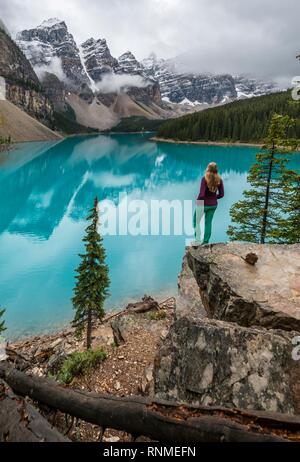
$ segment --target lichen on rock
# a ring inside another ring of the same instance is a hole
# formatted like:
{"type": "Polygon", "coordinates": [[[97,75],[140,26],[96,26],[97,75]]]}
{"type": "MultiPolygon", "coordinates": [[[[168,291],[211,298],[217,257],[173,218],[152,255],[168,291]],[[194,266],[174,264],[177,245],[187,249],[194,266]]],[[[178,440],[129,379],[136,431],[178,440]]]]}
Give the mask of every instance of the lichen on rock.
{"type": "Polygon", "coordinates": [[[182,318],[174,323],[167,338],[156,359],[155,376],[155,393],[159,398],[187,402],[199,405],[213,405],[287,413],[294,413],[300,410],[300,397],[293,393],[292,385],[293,377],[293,370],[300,368],[300,364],[292,360],[292,334],[281,331],[266,331],[260,328],[245,328],[228,322],[205,319],[194,319],[182,318]]]}

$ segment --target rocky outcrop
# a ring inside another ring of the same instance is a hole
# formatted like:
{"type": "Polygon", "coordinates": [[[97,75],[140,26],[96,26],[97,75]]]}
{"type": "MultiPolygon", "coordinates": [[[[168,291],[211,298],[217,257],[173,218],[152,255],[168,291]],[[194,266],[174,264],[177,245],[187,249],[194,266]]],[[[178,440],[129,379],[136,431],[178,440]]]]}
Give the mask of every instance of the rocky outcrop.
{"type": "Polygon", "coordinates": [[[144,104],[147,106],[151,106],[152,102],[159,106],[162,104],[161,97],[160,88],[157,82],[153,81],[147,81],[144,87],[132,87],[128,88],[127,93],[130,96],[136,101],[144,104]]]}
{"type": "Polygon", "coordinates": [[[118,67],[118,61],[111,54],[105,39],[101,39],[95,40],[94,38],[90,38],[81,45],[82,52],[83,58],[85,65],[86,70],[91,79],[95,82],[97,82],[101,80],[104,74],[111,73],[118,67]]]}
{"type": "Polygon", "coordinates": [[[137,60],[133,54],[129,51],[127,51],[127,52],[121,55],[118,59],[118,67],[117,72],[121,74],[139,75],[143,75],[144,73],[144,69],[141,63],[137,61],[137,60]]]}
{"type": "Polygon", "coordinates": [[[66,103],[65,101],[66,95],[66,89],[64,83],[60,81],[56,75],[48,72],[43,73],[42,83],[46,96],[52,101],[55,110],[64,111],[66,103]]]}
{"type": "Polygon", "coordinates": [[[5,79],[5,97],[14,104],[19,107],[32,116],[38,119],[47,125],[52,125],[53,110],[52,105],[47,97],[43,92],[41,85],[30,63],[16,44],[3,29],[0,28],[0,76],[5,79]]]}
{"type": "Polygon", "coordinates": [[[205,319],[200,320],[181,318],[172,327],[165,343],[156,359],[155,376],[155,392],[157,397],[164,399],[169,399],[197,404],[222,406],[232,408],[263,410],[284,413],[300,413],[300,391],[297,383],[300,377],[300,363],[292,360],[292,334],[282,331],[274,332],[256,328],[244,328],[232,323],[205,319]]]}
{"type": "Polygon", "coordinates": [[[186,317],[197,319],[202,318],[206,316],[206,312],[203,305],[201,300],[200,295],[199,287],[192,271],[188,264],[187,256],[185,255],[183,259],[182,268],[178,278],[178,296],[176,301],[176,305],[175,316],[177,320],[181,318],[186,317]]]}
{"type": "Polygon", "coordinates": [[[15,105],[17,106],[33,117],[37,119],[44,124],[52,128],[53,111],[53,107],[50,101],[46,96],[38,91],[24,87],[22,83],[18,84],[13,84],[6,82],[6,98],[15,105]]]}
{"type": "Polygon", "coordinates": [[[143,66],[129,50],[118,58],[118,66],[115,70],[117,74],[125,74],[133,76],[140,76],[141,78],[138,86],[131,85],[127,88],[127,92],[133,99],[146,105],[153,103],[160,105],[162,104],[161,93],[160,86],[157,80],[152,77],[149,77],[143,66]]]}
{"type": "Polygon", "coordinates": [[[229,243],[188,249],[186,256],[188,264],[192,271],[199,287],[201,298],[208,315],[213,318],[237,323],[243,326],[260,326],[268,328],[300,331],[300,245],[266,245],[229,243]],[[246,255],[251,252],[255,253],[258,257],[258,263],[254,266],[247,264],[244,259],[246,255]]]}
{"type": "Polygon", "coordinates": [[[176,308],[176,320],[156,358],[154,371],[155,393],[157,397],[190,403],[231,408],[250,409],[292,414],[300,413],[300,363],[294,355],[295,340],[299,335],[300,305],[300,246],[263,245],[231,243],[192,247],[187,249],[179,279],[179,296],[176,308]],[[250,254],[256,258],[246,258],[250,254]]]}
{"type": "Polygon", "coordinates": [[[56,18],[52,18],[44,22],[36,28],[21,31],[17,35],[17,44],[24,53],[33,66],[42,72],[48,68],[54,70],[60,76],[62,80],[66,79],[69,87],[76,91],[84,84],[88,83],[89,79],[83,67],[80,56],[79,50],[74,40],[73,36],[69,32],[65,22],[56,18]]]}
{"type": "Polygon", "coordinates": [[[4,77],[7,80],[27,84],[28,88],[34,88],[38,91],[41,87],[38,78],[31,65],[22,52],[11,38],[4,30],[0,28],[0,45],[1,49],[0,60],[0,75],[4,77]]]}

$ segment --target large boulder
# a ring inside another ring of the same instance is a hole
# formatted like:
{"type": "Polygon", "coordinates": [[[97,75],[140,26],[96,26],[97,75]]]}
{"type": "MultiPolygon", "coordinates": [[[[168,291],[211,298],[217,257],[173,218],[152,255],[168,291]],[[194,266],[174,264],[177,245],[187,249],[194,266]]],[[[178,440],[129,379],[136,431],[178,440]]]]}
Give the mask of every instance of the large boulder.
{"type": "Polygon", "coordinates": [[[174,323],[164,344],[156,357],[154,374],[155,394],[160,399],[177,401],[200,405],[215,405],[234,408],[261,410],[284,413],[300,413],[300,390],[298,385],[300,377],[300,361],[293,360],[292,351],[294,347],[292,341],[295,334],[284,331],[275,331],[258,328],[245,328],[233,323],[206,319],[187,318],[182,317],[174,323]]]}
{"type": "Polygon", "coordinates": [[[200,290],[198,284],[190,267],[189,266],[187,256],[186,254],[183,259],[182,268],[178,278],[178,295],[176,300],[175,319],[178,319],[185,316],[197,318],[206,316],[206,312],[203,305],[200,295],[200,290]]]}
{"type": "Polygon", "coordinates": [[[201,299],[209,317],[238,323],[242,326],[261,326],[267,328],[300,331],[300,245],[269,245],[230,243],[187,248],[186,259],[198,285],[201,299]],[[252,253],[258,257],[257,263],[252,265],[245,261],[247,255],[252,253]]]}

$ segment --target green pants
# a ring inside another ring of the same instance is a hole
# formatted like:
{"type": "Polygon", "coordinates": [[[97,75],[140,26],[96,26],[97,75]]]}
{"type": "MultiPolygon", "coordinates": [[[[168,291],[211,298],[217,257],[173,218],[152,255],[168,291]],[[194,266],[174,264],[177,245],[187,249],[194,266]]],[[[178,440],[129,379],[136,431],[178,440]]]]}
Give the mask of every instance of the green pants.
{"type": "Polygon", "coordinates": [[[217,208],[217,206],[197,206],[195,211],[193,220],[195,232],[195,239],[200,242],[200,224],[203,214],[205,215],[205,225],[204,238],[202,244],[208,244],[211,237],[212,229],[212,225],[213,217],[217,208]]]}

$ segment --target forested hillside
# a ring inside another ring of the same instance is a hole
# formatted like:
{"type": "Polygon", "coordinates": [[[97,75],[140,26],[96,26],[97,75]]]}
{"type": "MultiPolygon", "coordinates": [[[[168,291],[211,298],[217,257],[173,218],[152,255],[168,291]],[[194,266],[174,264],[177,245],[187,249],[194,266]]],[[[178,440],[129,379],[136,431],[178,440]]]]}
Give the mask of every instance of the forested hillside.
{"type": "Polygon", "coordinates": [[[164,121],[160,119],[148,119],[145,117],[141,117],[136,116],[132,117],[122,118],[119,124],[107,131],[110,132],[138,132],[157,131],[164,121]]]}
{"type": "Polygon", "coordinates": [[[208,141],[249,142],[259,142],[264,139],[272,114],[276,113],[283,114],[287,114],[296,119],[294,127],[290,129],[289,137],[300,137],[300,105],[293,101],[290,91],[282,92],[240,101],[195,113],[176,119],[169,120],[161,126],[158,132],[158,136],[162,138],[170,138],[182,141],[208,141]]]}

